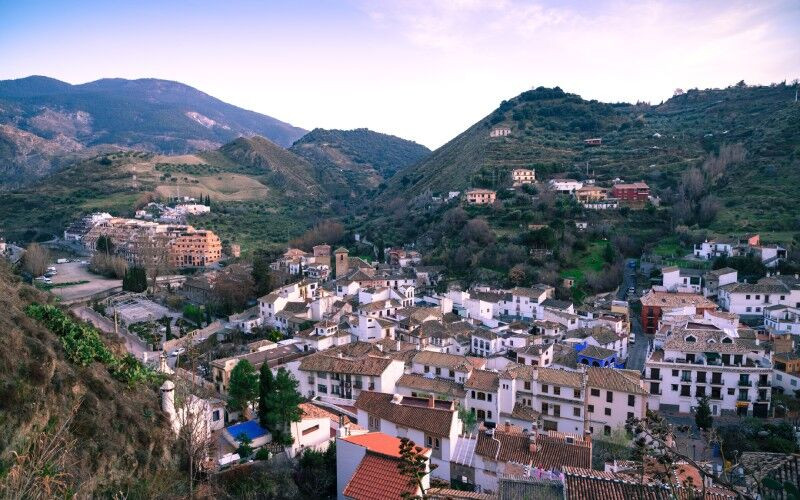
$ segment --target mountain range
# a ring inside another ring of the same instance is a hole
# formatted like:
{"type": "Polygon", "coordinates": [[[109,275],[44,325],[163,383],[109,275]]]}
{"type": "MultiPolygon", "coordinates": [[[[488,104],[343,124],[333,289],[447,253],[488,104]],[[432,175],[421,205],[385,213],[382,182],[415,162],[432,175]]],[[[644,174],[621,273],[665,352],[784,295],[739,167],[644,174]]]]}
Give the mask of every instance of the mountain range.
{"type": "Polygon", "coordinates": [[[265,115],[233,106],[182,83],[155,79],[103,79],[79,85],[73,85],[44,76],[33,76],[21,79],[0,81],[0,184],[21,184],[35,177],[44,175],[74,160],[112,151],[130,149],[166,154],[177,154],[215,148],[240,136],[263,136],[282,146],[288,146],[305,134],[305,130],[265,115]]]}

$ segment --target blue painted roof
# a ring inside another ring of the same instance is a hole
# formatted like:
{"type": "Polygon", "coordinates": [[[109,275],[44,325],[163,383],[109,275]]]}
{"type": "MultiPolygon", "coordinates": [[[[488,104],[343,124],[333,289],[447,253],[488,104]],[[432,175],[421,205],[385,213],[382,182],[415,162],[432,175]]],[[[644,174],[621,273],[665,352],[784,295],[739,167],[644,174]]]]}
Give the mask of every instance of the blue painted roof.
{"type": "Polygon", "coordinates": [[[238,437],[242,434],[244,434],[252,440],[265,436],[269,432],[260,426],[257,420],[249,421],[233,425],[227,428],[227,430],[233,438],[238,440],[238,437]]]}

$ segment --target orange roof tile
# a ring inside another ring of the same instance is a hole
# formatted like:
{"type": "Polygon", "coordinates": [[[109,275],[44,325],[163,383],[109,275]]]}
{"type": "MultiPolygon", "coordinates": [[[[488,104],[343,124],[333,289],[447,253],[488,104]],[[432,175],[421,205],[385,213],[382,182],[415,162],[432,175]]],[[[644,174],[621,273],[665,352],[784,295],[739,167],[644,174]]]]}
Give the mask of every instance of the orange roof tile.
{"type": "Polygon", "coordinates": [[[367,452],[344,490],[344,496],[357,500],[383,500],[391,498],[402,498],[404,493],[416,494],[419,490],[411,482],[409,478],[401,474],[398,468],[399,459],[373,453],[367,452]]]}
{"type": "MultiPolygon", "coordinates": [[[[379,432],[371,432],[365,434],[350,436],[341,439],[362,446],[373,452],[394,457],[400,457],[399,451],[401,439],[379,432]]],[[[427,451],[427,448],[423,448],[423,453],[427,451]]]]}

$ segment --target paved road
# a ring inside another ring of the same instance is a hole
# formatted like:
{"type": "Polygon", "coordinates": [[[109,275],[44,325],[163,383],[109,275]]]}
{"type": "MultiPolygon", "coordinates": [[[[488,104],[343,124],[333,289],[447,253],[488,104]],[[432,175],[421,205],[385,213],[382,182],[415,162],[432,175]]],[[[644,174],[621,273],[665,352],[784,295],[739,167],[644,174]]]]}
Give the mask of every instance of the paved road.
{"type": "Polygon", "coordinates": [[[635,335],[636,340],[634,344],[629,344],[628,359],[626,364],[626,368],[636,370],[641,370],[643,369],[648,346],[651,338],[644,334],[639,317],[633,315],[630,319],[631,323],[631,330],[635,335]]]}
{"type": "Polygon", "coordinates": [[[121,287],[122,280],[110,279],[88,272],[88,266],[79,262],[71,262],[62,264],[54,264],[58,274],[52,278],[53,284],[86,281],[88,282],[78,285],[73,285],[61,288],[53,288],[52,292],[62,298],[62,300],[67,302],[82,299],[88,300],[93,296],[114,289],[121,287]]]}
{"type": "Polygon", "coordinates": [[[627,296],[627,291],[631,286],[635,287],[636,283],[636,269],[629,267],[629,262],[636,262],[636,259],[627,259],[624,263],[623,276],[623,280],[618,291],[617,296],[619,300],[625,300],[627,296]]]}
{"type": "MultiPolygon", "coordinates": [[[[128,332],[122,325],[118,327],[119,336],[125,343],[126,349],[138,359],[144,360],[146,354],[148,360],[152,360],[157,353],[150,351],[146,343],[134,335],[128,332]]],[[[113,321],[101,315],[89,307],[81,306],[76,306],[71,309],[79,318],[90,323],[100,330],[113,335],[115,330],[113,321]]]]}

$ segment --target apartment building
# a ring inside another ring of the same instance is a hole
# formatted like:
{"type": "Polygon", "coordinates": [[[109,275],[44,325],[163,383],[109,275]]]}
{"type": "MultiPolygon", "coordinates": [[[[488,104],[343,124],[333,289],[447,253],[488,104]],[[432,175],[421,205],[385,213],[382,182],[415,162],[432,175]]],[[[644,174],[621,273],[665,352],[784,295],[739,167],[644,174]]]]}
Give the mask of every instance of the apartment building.
{"type": "Polygon", "coordinates": [[[405,364],[402,360],[368,354],[359,356],[350,356],[341,351],[321,351],[288,364],[287,368],[299,382],[298,389],[302,395],[311,398],[317,396],[324,400],[347,400],[341,404],[351,405],[353,400],[357,399],[362,391],[372,390],[391,394],[395,392],[396,383],[404,373],[405,364]]]}
{"type": "Polygon", "coordinates": [[[170,261],[173,268],[192,267],[202,267],[211,265],[219,261],[222,255],[222,246],[219,237],[211,231],[205,230],[188,230],[177,234],[172,240],[169,248],[170,252],[170,261]]]}
{"type": "Polygon", "coordinates": [[[637,182],[636,183],[624,184],[615,184],[612,188],[612,197],[618,199],[621,203],[638,204],[642,204],[648,201],[650,194],[650,188],[645,182],[637,182]]]}
{"type": "Polygon", "coordinates": [[[486,364],[486,360],[458,355],[424,350],[416,354],[412,361],[411,372],[422,375],[433,376],[455,381],[462,384],[468,379],[474,370],[483,368],[486,364]]]}
{"type": "Polygon", "coordinates": [[[586,373],[587,395],[586,404],[589,432],[596,435],[610,435],[613,430],[623,428],[628,418],[644,418],[648,405],[648,393],[645,389],[639,371],[588,367],[586,373]]]}
{"type": "Polygon", "coordinates": [[[682,327],[672,328],[662,347],[651,351],[645,364],[645,381],[649,385],[650,407],[653,411],[666,406],[688,414],[697,404],[697,397],[709,396],[713,415],[731,414],[765,416],[769,413],[772,376],[772,365],[766,349],[755,337],[743,338],[735,330],[718,328],[708,323],[691,322],[682,327]]]}
{"type": "Polygon", "coordinates": [[[779,305],[800,308],[800,277],[788,275],[773,275],[761,279],[754,283],[733,283],[721,286],[718,290],[718,302],[722,308],[745,318],[756,319],[763,316],[766,308],[775,305],[779,305]]]}
{"type": "Polygon", "coordinates": [[[783,305],[771,305],[764,308],[764,326],[767,331],[772,334],[782,334],[786,333],[794,335],[800,335],[800,308],[783,305]]]}
{"type": "Polygon", "coordinates": [[[583,183],[574,179],[556,178],[558,179],[552,179],[547,182],[550,188],[560,193],[566,193],[571,194],[583,187],[583,183]]]}
{"type": "Polygon", "coordinates": [[[498,417],[498,399],[499,377],[498,372],[483,370],[474,370],[469,377],[464,383],[464,388],[466,392],[465,403],[465,407],[475,414],[479,422],[489,421],[496,422],[498,417]]]}

